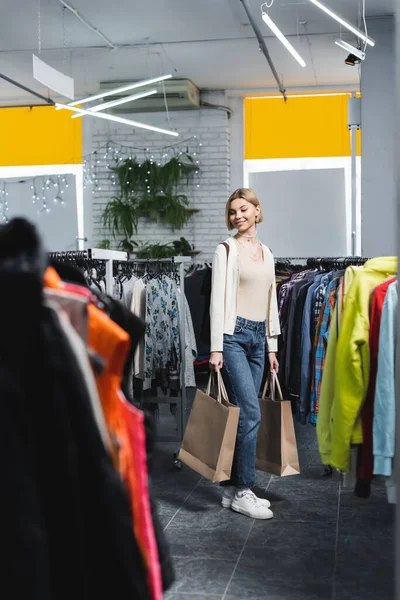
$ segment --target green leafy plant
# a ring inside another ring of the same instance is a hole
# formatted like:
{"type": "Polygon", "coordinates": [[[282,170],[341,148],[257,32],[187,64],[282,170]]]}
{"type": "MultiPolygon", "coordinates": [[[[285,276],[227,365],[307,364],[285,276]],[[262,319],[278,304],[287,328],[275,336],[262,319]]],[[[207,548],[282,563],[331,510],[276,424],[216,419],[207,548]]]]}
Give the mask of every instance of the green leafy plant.
{"type": "Polygon", "coordinates": [[[100,249],[110,249],[110,240],[106,239],[104,239],[99,243],[97,247],[100,249]]]}
{"type": "Polygon", "coordinates": [[[124,235],[126,239],[130,238],[137,232],[137,228],[139,216],[139,212],[137,204],[133,198],[115,197],[106,205],[103,215],[103,222],[105,227],[109,228],[114,238],[118,235],[124,235]]]}
{"type": "Polygon", "coordinates": [[[180,239],[166,244],[162,244],[158,242],[154,243],[146,243],[141,245],[138,250],[135,251],[136,257],[140,259],[153,259],[170,258],[173,256],[187,256],[192,252],[193,248],[185,238],[181,237],[180,239]]]}

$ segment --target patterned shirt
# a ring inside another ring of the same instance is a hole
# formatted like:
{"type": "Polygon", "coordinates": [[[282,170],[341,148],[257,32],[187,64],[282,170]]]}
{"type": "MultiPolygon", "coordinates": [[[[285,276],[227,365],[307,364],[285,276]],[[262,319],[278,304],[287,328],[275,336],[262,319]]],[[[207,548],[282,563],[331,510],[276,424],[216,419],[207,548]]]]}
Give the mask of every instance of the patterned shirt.
{"type": "Polygon", "coordinates": [[[311,398],[311,411],[310,422],[316,424],[320,396],[322,379],[331,320],[336,303],[338,289],[343,278],[339,275],[335,275],[327,287],[325,298],[320,314],[314,346],[315,350],[314,377],[311,398]]]}
{"type": "Polygon", "coordinates": [[[146,292],[146,319],[145,342],[144,373],[143,390],[150,389],[152,380],[157,369],[162,369],[180,362],[180,346],[179,333],[178,304],[174,282],[165,275],[151,280],[147,285],[146,292]]]}

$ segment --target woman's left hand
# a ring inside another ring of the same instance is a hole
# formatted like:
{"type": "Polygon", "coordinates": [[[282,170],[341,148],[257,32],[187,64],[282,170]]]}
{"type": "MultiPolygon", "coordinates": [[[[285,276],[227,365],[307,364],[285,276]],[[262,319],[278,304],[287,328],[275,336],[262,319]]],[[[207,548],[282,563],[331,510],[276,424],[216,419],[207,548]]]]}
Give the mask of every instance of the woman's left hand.
{"type": "Polygon", "coordinates": [[[270,372],[274,372],[277,373],[279,372],[279,363],[276,357],[276,354],[274,353],[270,353],[268,354],[269,358],[270,368],[270,372]]]}

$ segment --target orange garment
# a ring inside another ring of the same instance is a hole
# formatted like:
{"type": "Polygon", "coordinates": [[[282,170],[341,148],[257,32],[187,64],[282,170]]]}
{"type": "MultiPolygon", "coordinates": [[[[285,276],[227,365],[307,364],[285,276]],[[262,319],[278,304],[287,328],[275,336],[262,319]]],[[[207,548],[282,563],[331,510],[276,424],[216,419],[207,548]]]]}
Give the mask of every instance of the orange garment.
{"type": "MultiPolygon", "coordinates": [[[[149,587],[154,600],[161,600],[162,596],[161,572],[153,524],[149,517],[150,505],[147,485],[143,485],[144,473],[147,479],[147,465],[143,466],[143,448],[145,450],[145,443],[140,431],[134,432],[132,421],[134,414],[127,409],[126,400],[121,391],[121,384],[125,362],[130,346],[130,336],[102,311],[93,304],[88,304],[88,346],[105,360],[105,366],[100,374],[95,374],[98,391],[107,426],[113,445],[112,456],[115,466],[126,486],[131,500],[135,536],[144,560],[149,587]],[[135,443],[140,444],[136,449],[135,443]]],[[[49,268],[45,275],[45,286],[58,289],[65,287],[54,268],[49,268]]],[[[136,425],[140,425],[137,418],[136,425]]]]}

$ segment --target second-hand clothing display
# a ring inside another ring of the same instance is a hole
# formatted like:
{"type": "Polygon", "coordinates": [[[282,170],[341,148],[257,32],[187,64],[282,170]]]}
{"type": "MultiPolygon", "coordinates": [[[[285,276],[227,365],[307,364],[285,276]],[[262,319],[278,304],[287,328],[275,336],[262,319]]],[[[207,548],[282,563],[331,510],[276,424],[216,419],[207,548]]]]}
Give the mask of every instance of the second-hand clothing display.
{"type": "Polygon", "coordinates": [[[115,279],[114,293],[119,295],[134,314],[146,321],[145,337],[139,344],[133,360],[133,376],[142,383],[135,388],[150,392],[155,383],[165,391],[169,389],[175,392],[179,390],[181,383],[187,387],[195,387],[194,364],[197,354],[197,348],[190,308],[185,294],[182,298],[173,263],[153,261],[149,264],[131,261],[123,265],[125,273],[129,271],[129,277],[120,273],[115,279]],[[184,333],[185,347],[181,349],[180,312],[183,302],[185,306],[185,328],[184,333]],[[185,372],[182,374],[182,351],[185,355],[185,372]],[[176,372],[180,373],[177,383],[174,381],[176,372]]]}
{"type": "Polygon", "coordinates": [[[0,344],[3,415],[2,455],[3,463],[3,483],[2,540],[8,551],[7,568],[4,572],[3,584],[16,596],[42,600],[76,598],[88,599],[114,595],[117,588],[119,597],[161,600],[163,590],[172,583],[171,570],[165,543],[149,493],[146,453],[146,433],[143,414],[127,402],[121,389],[125,362],[131,341],[131,336],[106,314],[108,304],[81,284],[63,282],[54,269],[46,269],[47,259],[34,228],[24,220],[16,219],[0,229],[0,279],[4,292],[1,296],[4,335],[0,344]]]}

